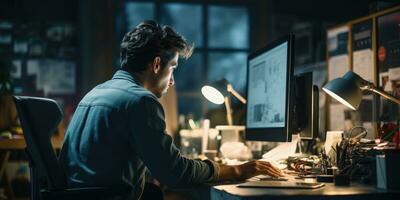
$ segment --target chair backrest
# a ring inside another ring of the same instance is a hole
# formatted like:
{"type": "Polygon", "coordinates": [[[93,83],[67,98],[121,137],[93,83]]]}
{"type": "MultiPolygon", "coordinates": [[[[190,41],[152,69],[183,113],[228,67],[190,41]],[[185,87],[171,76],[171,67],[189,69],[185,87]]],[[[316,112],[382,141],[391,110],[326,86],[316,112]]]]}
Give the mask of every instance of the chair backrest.
{"type": "Polygon", "coordinates": [[[62,169],[61,165],[59,164],[51,143],[51,137],[55,132],[63,114],[57,103],[53,100],[44,98],[20,96],[14,96],[14,100],[24,135],[30,160],[38,172],[40,177],[46,177],[47,181],[48,189],[62,189],[67,187],[67,181],[65,173],[62,169]]]}

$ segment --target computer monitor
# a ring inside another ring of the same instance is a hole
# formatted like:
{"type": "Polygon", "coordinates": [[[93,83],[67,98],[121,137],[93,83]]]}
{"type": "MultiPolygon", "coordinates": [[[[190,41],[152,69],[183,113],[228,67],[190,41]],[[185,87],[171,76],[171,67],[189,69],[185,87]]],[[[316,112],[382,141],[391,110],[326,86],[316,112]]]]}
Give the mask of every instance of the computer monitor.
{"type": "Polygon", "coordinates": [[[299,133],[300,138],[303,139],[310,140],[318,136],[319,130],[319,91],[317,86],[313,85],[313,72],[305,72],[307,73],[302,73],[295,76],[295,89],[296,93],[295,98],[293,109],[294,116],[292,128],[294,129],[294,133],[299,133]]]}
{"type": "Polygon", "coordinates": [[[246,126],[246,130],[245,139],[250,140],[287,142],[291,141],[292,129],[292,125],[291,121],[293,117],[292,112],[293,112],[294,90],[293,59],[294,61],[294,35],[288,35],[249,55],[247,67],[247,99],[246,126]]]}

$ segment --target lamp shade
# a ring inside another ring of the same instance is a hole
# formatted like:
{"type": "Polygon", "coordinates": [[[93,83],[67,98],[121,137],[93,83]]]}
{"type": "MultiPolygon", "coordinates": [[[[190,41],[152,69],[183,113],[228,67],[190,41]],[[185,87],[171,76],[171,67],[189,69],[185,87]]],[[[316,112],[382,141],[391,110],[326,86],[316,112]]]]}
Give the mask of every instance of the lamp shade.
{"type": "Polygon", "coordinates": [[[362,98],[361,84],[363,80],[363,79],[353,72],[349,70],[343,77],[337,78],[327,83],[322,89],[329,95],[338,101],[350,108],[354,110],[356,110],[359,106],[361,102],[362,98]]]}
{"type": "Polygon", "coordinates": [[[204,97],[211,102],[215,104],[223,104],[224,102],[224,97],[228,95],[227,89],[227,85],[228,83],[225,78],[220,80],[211,84],[203,86],[201,89],[201,91],[204,97]]]}

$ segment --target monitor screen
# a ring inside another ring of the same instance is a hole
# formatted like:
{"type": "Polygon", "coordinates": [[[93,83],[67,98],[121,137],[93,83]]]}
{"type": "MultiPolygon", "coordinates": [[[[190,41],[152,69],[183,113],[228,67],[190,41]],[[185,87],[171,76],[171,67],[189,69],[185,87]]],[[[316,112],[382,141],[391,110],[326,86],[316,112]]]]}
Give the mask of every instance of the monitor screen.
{"type": "Polygon", "coordinates": [[[290,115],[292,102],[293,78],[293,43],[294,35],[288,36],[276,41],[260,50],[249,55],[248,60],[247,96],[246,131],[246,140],[273,141],[291,141],[291,130],[290,121],[292,116],[290,115]]]}

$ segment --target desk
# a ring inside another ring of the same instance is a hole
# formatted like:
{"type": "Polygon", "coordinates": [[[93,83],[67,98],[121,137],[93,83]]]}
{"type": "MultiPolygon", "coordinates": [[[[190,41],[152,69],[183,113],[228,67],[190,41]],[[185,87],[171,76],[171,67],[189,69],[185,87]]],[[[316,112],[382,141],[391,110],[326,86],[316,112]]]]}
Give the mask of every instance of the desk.
{"type": "Polygon", "coordinates": [[[238,184],[222,185],[218,185],[210,187],[210,196],[211,200],[260,200],[264,199],[273,200],[302,199],[318,200],[325,199],[333,200],[334,199],[368,200],[368,199],[375,200],[398,199],[400,196],[400,190],[385,190],[377,189],[375,186],[352,183],[351,186],[344,186],[340,187],[336,186],[332,183],[326,183],[325,187],[314,189],[287,189],[257,188],[237,188],[238,184]]]}
{"type": "MultiPolygon", "coordinates": [[[[15,198],[11,185],[5,172],[9,159],[12,150],[23,150],[26,148],[26,144],[24,138],[13,138],[11,139],[0,139],[0,184],[4,186],[5,186],[5,192],[9,199],[15,199],[15,198]]],[[[52,140],[52,144],[55,150],[56,149],[60,149],[62,145],[63,140],[62,137],[53,137],[52,140]]]]}

